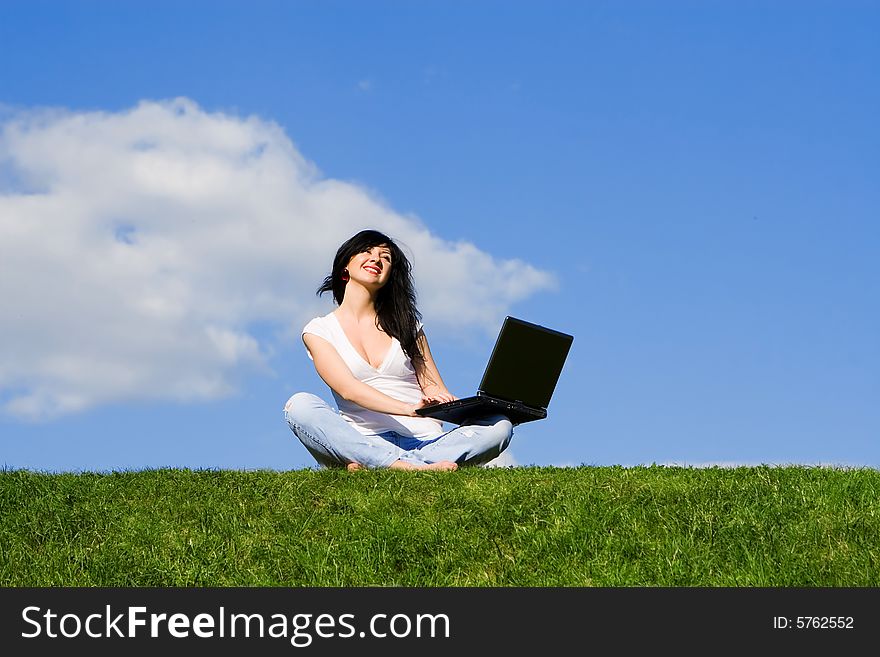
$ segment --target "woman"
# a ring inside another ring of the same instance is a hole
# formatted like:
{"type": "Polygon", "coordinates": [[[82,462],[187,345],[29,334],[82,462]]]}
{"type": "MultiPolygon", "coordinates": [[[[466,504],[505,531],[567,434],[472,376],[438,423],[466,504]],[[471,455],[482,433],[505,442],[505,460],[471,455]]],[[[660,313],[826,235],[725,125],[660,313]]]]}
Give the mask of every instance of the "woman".
{"type": "Polygon", "coordinates": [[[415,411],[424,405],[456,399],[445,386],[434,361],[417,311],[410,263],[392,239],[376,230],[361,230],[338,248],[330,274],[319,288],[318,295],[331,291],[337,307],[332,313],[311,320],[302,330],[302,339],[320,377],[330,388],[339,410],[335,411],[323,400],[309,393],[295,393],[283,408],[288,425],[320,465],[353,469],[386,467],[407,470],[455,470],[460,465],[478,465],[497,457],[507,446],[512,436],[512,423],[502,415],[479,418],[445,433],[439,420],[418,416],[415,411]]]}

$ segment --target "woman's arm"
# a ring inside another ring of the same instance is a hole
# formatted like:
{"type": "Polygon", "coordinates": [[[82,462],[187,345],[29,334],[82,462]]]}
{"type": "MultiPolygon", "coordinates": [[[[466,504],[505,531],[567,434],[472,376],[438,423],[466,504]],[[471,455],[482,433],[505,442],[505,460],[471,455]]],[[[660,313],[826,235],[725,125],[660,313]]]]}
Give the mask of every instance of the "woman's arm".
{"type": "Polygon", "coordinates": [[[369,410],[396,415],[415,416],[415,409],[424,405],[424,401],[415,405],[395,399],[364,383],[355,378],[334,347],[324,339],[311,333],[307,333],[301,336],[313,359],[316,370],[324,382],[345,400],[353,402],[369,410]]]}
{"type": "Polygon", "coordinates": [[[416,366],[416,375],[425,397],[441,402],[451,401],[457,398],[449,392],[444,383],[431,353],[424,330],[420,330],[417,337],[417,341],[424,360],[416,366]]]}

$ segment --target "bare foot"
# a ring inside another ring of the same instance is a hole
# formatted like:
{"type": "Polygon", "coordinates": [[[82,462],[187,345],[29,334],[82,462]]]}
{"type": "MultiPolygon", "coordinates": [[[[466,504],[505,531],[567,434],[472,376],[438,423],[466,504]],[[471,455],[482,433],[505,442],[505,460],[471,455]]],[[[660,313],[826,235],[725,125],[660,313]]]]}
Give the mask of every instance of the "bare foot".
{"type": "Polygon", "coordinates": [[[458,464],[454,462],[448,461],[442,461],[426,465],[425,469],[431,470],[450,471],[454,471],[458,469],[458,464]]]}
{"type": "Polygon", "coordinates": [[[364,468],[361,464],[353,462],[346,465],[347,469],[349,472],[353,472],[363,470],[364,468]]]}
{"type": "Polygon", "coordinates": [[[454,462],[448,461],[444,461],[428,464],[415,464],[399,460],[389,465],[389,469],[404,470],[427,470],[450,471],[458,470],[458,465],[454,462]]]}

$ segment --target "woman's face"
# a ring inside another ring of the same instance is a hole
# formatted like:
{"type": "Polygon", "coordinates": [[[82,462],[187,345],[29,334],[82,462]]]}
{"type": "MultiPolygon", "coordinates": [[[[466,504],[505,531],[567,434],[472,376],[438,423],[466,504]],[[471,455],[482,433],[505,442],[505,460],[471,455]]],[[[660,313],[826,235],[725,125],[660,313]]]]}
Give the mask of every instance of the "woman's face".
{"type": "Polygon", "coordinates": [[[385,244],[371,248],[352,257],[346,268],[348,270],[350,279],[355,280],[367,287],[379,288],[385,285],[389,279],[392,265],[391,251],[385,244]]]}

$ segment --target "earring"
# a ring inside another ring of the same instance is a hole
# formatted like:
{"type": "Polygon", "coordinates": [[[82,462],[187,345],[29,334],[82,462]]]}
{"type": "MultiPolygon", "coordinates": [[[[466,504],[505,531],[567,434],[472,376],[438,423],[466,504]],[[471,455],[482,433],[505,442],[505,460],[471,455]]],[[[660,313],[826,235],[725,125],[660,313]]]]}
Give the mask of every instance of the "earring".
{"type": "Polygon", "coordinates": [[[344,269],[340,277],[342,281],[348,281],[350,277],[347,269],[344,269]]]}

